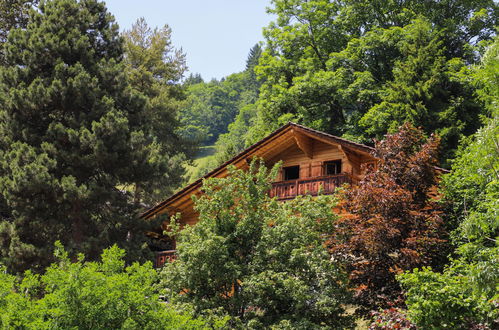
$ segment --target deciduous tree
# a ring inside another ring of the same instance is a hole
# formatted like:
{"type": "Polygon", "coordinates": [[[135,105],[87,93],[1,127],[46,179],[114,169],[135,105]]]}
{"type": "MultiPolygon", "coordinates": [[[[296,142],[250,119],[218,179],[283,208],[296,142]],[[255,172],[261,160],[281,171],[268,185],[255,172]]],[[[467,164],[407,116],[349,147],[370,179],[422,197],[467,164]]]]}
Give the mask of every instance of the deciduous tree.
{"type": "Polygon", "coordinates": [[[60,244],[56,249],[57,262],[51,265],[42,276],[27,271],[22,281],[7,273],[4,267],[0,267],[0,327],[4,329],[16,328],[31,329],[187,329],[213,328],[199,319],[193,319],[187,314],[178,313],[160,302],[158,295],[154,288],[159,275],[149,262],[143,264],[135,263],[125,268],[124,251],[114,246],[104,250],[98,262],[85,262],[81,254],[77,262],[72,262],[60,244]]]}
{"type": "Polygon", "coordinates": [[[491,115],[485,119],[484,125],[472,138],[464,140],[457,157],[453,163],[452,172],[444,177],[444,195],[447,202],[453,206],[447,216],[457,228],[453,234],[456,258],[441,272],[427,268],[404,274],[398,278],[406,290],[408,314],[415,323],[421,327],[457,328],[462,329],[476,327],[495,329],[499,326],[499,246],[499,109],[498,105],[499,93],[497,82],[499,75],[499,41],[496,39],[493,45],[488,49],[483,62],[475,72],[475,78],[480,87],[480,93],[491,115]]]}
{"type": "Polygon", "coordinates": [[[457,1],[452,2],[412,1],[374,1],[367,3],[356,1],[331,1],[273,0],[269,11],[277,17],[264,31],[266,46],[255,72],[267,81],[262,86],[258,105],[258,119],[252,129],[255,142],[287,121],[292,120],[331,133],[367,143],[374,137],[380,139],[388,132],[393,132],[406,121],[424,129],[428,135],[436,131],[441,135],[445,159],[451,156],[461,135],[469,135],[476,131],[481,108],[469,79],[469,64],[477,62],[483,42],[488,42],[493,35],[498,16],[498,5],[493,1],[457,1]]]}
{"type": "Polygon", "coordinates": [[[355,296],[356,302],[368,310],[388,306],[396,303],[401,297],[401,289],[394,276],[403,271],[426,265],[438,265],[446,255],[446,237],[439,206],[430,194],[436,190],[437,178],[435,166],[437,162],[438,138],[433,136],[426,140],[421,131],[406,123],[397,134],[390,135],[376,144],[375,156],[379,159],[375,169],[368,172],[363,180],[346,192],[344,210],[346,214],[338,221],[337,230],[333,232],[331,243],[331,251],[335,257],[346,262],[355,296]]]}
{"type": "Polygon", "coordinates": [[[175,303],[192,305],[199,314],[217,310],[232,317],[232,323],[254,328],[264,328],[274,326],[306,328],[327,327],[339,328],[348,325],[348,318],[343,315],[343,309],[348,300],[348,295],[345,289],[345,277],[337,264],[330,259],[321,234],[330,229],[336,218],[331,209],[332,197],[302,198],[282,203],[268,197],[271,180],[275,177],[277,166],[270,173],[262,163],[254,161],[247,172],[231,168],[229,178],[207,180],[203,186],[204,194],[196,200],[196,209],[200,212],[199,222],[193,227],[185,229],[178,234],[177,260],[167,265],[162,272],[167,294],[175,303]]]}

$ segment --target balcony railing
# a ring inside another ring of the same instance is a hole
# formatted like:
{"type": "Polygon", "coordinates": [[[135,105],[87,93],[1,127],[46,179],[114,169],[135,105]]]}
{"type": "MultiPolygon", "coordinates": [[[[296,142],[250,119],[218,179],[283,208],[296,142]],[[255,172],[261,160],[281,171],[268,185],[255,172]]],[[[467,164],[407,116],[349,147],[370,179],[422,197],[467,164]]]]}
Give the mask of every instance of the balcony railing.
{"type": "Polygon", "coordinates": [[[174,261],[176,258],[176,253],[175,255],[176,250],[165,250],[167,251],[163,251],[155,252],[155,267],[158,268],[162,267],[165,263],[174,261]]]}
{"type": "Polygon", "coordinates": [[[351,177],[347,174],[338,174],[340,175],[325,176],[283,181],[273,183],[270,192],[270,197],[276,197],[280,200],[295,198],[298,195],[317,195],[322,188],[322,193],[326,194],[330,194],[334,193],[336,188],[341,186],[346,183],[352,184],[351,177]]]}

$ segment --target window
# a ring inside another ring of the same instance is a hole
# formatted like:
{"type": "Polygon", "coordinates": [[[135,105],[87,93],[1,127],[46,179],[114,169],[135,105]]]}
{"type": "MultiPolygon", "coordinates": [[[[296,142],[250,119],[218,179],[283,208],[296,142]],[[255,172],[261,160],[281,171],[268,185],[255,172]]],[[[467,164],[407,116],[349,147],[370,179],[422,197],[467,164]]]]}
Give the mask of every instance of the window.
{"type": "Polygon", "coordinates": [[[283,170],[283,174],[284,180],[292,180],[297,179],[299,178],[300,166],[291,166],[289,167],[284,167],[283,170]]]}
{"type": "Polygon", "coordinates": [[[324,175],[336,175],[341,173],[341,160],[336,160],[334,161],[328,161],[324,163],[324,175]]]}

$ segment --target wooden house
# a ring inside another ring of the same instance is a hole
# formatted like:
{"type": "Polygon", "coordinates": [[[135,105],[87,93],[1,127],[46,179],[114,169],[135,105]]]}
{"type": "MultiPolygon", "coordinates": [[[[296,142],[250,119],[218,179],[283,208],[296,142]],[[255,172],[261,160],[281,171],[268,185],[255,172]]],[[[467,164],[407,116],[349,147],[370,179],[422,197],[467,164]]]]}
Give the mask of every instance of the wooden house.
{"type": "MultiPolygon", "coordinates": [[[[362,170],[364,164],[374,164],[375,158],[371,155],[374,149],[368,146],[356,143],[294,123],[288,123],[245,150],[233,158],[142,214],[142,218],[149,219],[162,215],[168,215],[181,214],[180,225],[194,225],[198,220],[191,197],[194,194],[200,194],[203,179],[215,177],[222,178],[228,175],[227,166],[232,165],[241,169],[246,169],[251,159],[255,157],[261,157],[269,167],[282,160],[282,166],[277,179],[273,184],[270,195],[281,200],[289,199],[301,194],[317,194],[321,186],[324,193],[333,193],[337,187],[345,183],[355,184],[361,180],[364,174],[362,170]]],[[[161,266],[164,262],[174,258],[175,248],[175,242],[171,242],[156,250],[156,266],[161,266]]],[[[162,239],[160,234],[149,233],[158,239],[162,239]]],[[[164,229],[168,223],[163,223],[164,229]]]]}

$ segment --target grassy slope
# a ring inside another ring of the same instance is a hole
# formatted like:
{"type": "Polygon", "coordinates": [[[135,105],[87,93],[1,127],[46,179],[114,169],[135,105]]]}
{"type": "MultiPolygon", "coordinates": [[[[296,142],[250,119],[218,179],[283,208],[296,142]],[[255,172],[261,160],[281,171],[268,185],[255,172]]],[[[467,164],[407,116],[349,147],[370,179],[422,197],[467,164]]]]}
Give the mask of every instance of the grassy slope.
{"type": "Polygon", "coordinates": [[[186,183],[190,183],[200,178],[205,173],[201,172],[208,167],[209,163],[213,160],[216,150],[214,144],[209,146],[205,146],[201,147],[195,159],[191,164],[187,163],[184,166],[186,170],[185,179],[186,183]]]}

